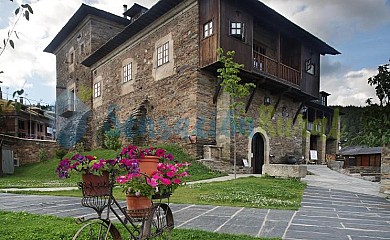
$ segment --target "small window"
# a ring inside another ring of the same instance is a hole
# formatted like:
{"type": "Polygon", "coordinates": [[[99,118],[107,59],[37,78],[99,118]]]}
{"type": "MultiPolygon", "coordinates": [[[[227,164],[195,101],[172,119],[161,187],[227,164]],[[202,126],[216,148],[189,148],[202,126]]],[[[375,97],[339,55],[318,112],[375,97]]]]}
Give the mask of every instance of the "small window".
{"type": "Polygon", "coordinates": [[[231,22],[230,25],[230,34],[231,36],[236,38],[242,41],[245,41],[244,32],[244,23],[238,22],[231,22]]]}
{"type": "Polygon", "coordinates": [[[204,31],[204,38],[206,38],[212,35],[213,33],[213,23],[214,22],[210,21],[206,23],[205,23],[203,27],[204,31]]]}
{"type": "Polygon", "coordinates": [[[71,52],[70,55],[69,64],[73,64],[74,62],[74,56],[75,58],[74,53],[75,52],[71,52]]]}
{"type": "Polygon", "coordinates": [[[22,130],[26,129],[25,128],[25,122],[22,120],[18,120],[18,128],[22,130]]]}
{"type": "Polygon", "coordinates": [[[81,43],[80,46],[80,54],[84,54],[85,50],[85,46],[84,43],[81,43]]]}
{"type": "Polygon", "coordinates": [[[123,68],[123,82],[125,83],[130,81],[131,79],[132,81],[132,63],[130,63],[126,65],[123,68]]]}
{"type": "Polygon", "coordinates": [[[306,59],[306,72],[312,75],[315,75],[315,65],[316,64],[312,63],[312,61],[310,57],[307,61],[306,59]]]}
{"type": "Polygon", "coordinates": [[[158,67],[169,62],[169,42],[166,42],[161,46],[157,48],[157,67],[158,67]]]}
{"type": "Polygon", "coordinates": [[[94,98],[100,97],[101,95],[101,83],[100,81],[94,84],[94,98]]]}

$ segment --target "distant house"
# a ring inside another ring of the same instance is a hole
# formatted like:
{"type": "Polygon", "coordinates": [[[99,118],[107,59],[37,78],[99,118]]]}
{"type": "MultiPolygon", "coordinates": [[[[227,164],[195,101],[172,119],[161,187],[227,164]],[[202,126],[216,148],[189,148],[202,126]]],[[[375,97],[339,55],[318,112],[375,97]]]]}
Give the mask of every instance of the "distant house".
{"type": "Polygon", "coordinates": [[[381,163],[381,159],[382,147],[373,147],[356,146],[352,147],[348,147],[340,150],[339,154],[344,158],[344,168],[348,169],[352,172],[373,172],[380,173],[381,163]]]}
{"type": "Polygon", "coordinates": [[[8,101],[4,99],[0,99],[0,104],[2,107],[2,112],[0,115],[0,133],[3,134],[20,138],[34,139],[47,140],[55,140],[55,119],[54,112],[47,111],[38,106],[32,105],[26,105],[23,98],[20,98],[21,109],[17,111],[13,105],[7,106],[8,101]]]}
{"type": "Polygon", "coordinates": [[[237,139],[237,160],[246,159],[252,173],[262,173],[263,164],[282,163],[285,155],[308,156],[311,149],[318,150],[319,161],[324,161],[326,154],[336,154],[338,150],[339,132],[339,121],[333,121],[333,111],[326,106],[327,94],[320,95],[320,56],[340,54],[337,50],[295,24],[261,2],[256,0],[229,1],[225,0],[159,0],[149,10],[137,4],[125,10],[123,17],[83,4],[69,20],[44,51],[55,54],[57,65],[57,110],[58,142],[63,146],[70,147],[81,141],[92,147],[102,146],[105,131],[114,128],[120,129],[122,143],[147,144],[176,143],[187,149],[194,157],[203,158],[207,156],[204,146],[218,150],[218,160],[228,162],[232,159],[234,139],[237,139]],[[235,50],[235,61],[245,64],[240,76],[244,82],[252,82],[257,86],[244,101],[247,116],[253,120],[249,122],[242,119],[238,131],[234,133],[229,106],[232,99],[223,90],[217,77],[217,69],[221,66],[217,54],[218,47],[228,51],[235,50]],[[336,134],[327,134],[333,125],[336,134]],[[90,98],[86,99],[84,93],[89,91],[90,98]],[[318,105],[313,100],[325,100],[318,105]],[[303,127],[310,128],[303,133],[303,127]]]}

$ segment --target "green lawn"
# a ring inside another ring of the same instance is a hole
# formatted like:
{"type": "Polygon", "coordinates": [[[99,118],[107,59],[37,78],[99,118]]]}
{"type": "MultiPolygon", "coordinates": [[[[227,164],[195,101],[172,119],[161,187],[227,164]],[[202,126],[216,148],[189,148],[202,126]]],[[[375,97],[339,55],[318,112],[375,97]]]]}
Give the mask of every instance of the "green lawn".
{"type": "MultiPolygon", "coordinates": [[[[1,226],[0,231],[0,239],[5,240],[42,240],[46,239],[55,240],[70,240],[73,236],[82,225],[77,224],[73,218],[61,218],[50,216],[30,214],[23,212],[8,212],[0,211],[1,226]]],[[[196,230],[178,229],[174,229],[172,233],[172,240],[195,240],[202,239],[206,240],[210,239],[217,240],[237,240],[266,239],[264,238],[256,238],[243,235],[221,234],[196,230]]],[[[123,228],[121,228],[117,225],[121,233],[123,238],[126,239],[123,228]]]]}

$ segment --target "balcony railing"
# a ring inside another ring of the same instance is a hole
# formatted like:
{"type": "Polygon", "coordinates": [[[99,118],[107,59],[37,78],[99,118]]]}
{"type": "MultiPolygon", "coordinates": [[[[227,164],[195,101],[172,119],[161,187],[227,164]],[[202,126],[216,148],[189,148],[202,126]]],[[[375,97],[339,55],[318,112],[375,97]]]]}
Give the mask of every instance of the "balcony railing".
{"type": "Polygon", "coordinates": [[[256,71],[264,72],[266,73],[287,81],[295,85],[300,85],[301,74],[300,71],[281,63],[279,63],[275,60],[269,57],[255,51],[253,53],[254,57],[253,62],[253,69],[256,71]]]}

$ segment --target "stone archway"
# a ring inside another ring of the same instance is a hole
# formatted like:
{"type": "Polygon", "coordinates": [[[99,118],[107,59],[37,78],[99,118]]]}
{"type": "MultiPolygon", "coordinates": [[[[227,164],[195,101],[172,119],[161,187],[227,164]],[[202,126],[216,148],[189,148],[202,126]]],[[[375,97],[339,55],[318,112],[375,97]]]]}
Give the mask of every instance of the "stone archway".
{"type": "Polygon", "coordinates": [[[254,173],[262,174],[262,166],[265,164],[269,164],[269,139],[264,129],[260,128],[254,128],[248,138],[248,160],[249,166],[252,167],[253,174],[254,173]]]}

